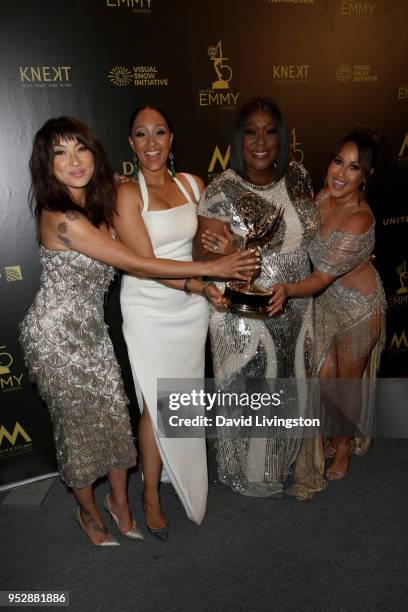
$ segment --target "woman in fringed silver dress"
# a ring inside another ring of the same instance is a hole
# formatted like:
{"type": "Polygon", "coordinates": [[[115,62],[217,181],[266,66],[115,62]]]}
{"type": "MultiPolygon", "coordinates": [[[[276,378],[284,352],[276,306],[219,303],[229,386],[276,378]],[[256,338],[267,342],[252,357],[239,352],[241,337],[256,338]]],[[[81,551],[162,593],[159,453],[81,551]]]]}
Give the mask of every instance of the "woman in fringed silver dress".
{"type": "MultiPolygon", "coordinates": [[[[371,261],[375,240],[375,219],[365,199],[367,187],[376,166],[380,152],[380,138],[370,130],[357,128],[342,139],[336,146],[327,171],[327,187],[320,192],[317,199],[320,215],[320,226],[308,249],[315,270],[311,276],[300,281],[275,286],[269,311],[271,315],[281,311],[287,297],[291,299],[317,294],[315,300],[315,371],[321,382],[321,400],[329,421],[330,437],[326,442],[326,456],[333,459],[325,473],[328,480],[340,480],[347,474],[350,453],[362,454],[368,450],[373,431],[374,391],[375,379],[384,342],[385,322],[385,297],[380,278],[371,261]]],[[[305,438],[296,465],[294,477],[295,483],[288,492],[301,499],[308,499],[321,488],[325,460],[322,439],[305,438]]]]}
{"type": "MultiPolygon", "coordinates": [[[[207,187],[199,203],[199,228],[196,240],[196,255],[201,258],[206,253],[231,252],[236,248],[229,231],[236,237],[245,237],[247,229],[239,212],[239,202],[248,197],[266,213],[273,207],[281,209],[281,219],[275,234],[262,248],[262,268],[256,284],[268,290],[275,284],[297,280],[310,273],[307,245],[316,230],[316,214],[312,199],[312,187],[308,174],[300,164],[289,161],[289,149],[286,123],[279,109],[273,101],[267,98],[254,98],[245,103],[240,111],[235,124],[231,152],[231,169],[224,172],[207,187]]],[[[291,300],[286,310],[272,318],[255,318],[212,308],[210,314],[210,332],[215,384],[224,391],[239,388],[259,392],[267,379],[296,379],[292,400],[285,406],[285,417],[296,417],[304,413],[307,400],[306,379],[311,373],[313,345],[313,299],[291,300]]],[[[252,496],[281,496],[285,478],[299,451],[302,432],[283,428],[263,429],[260,437],[251,437],[243,430],[220,427],[218,431],[217,456],[219,480],[241,494],[252,496]]]]}

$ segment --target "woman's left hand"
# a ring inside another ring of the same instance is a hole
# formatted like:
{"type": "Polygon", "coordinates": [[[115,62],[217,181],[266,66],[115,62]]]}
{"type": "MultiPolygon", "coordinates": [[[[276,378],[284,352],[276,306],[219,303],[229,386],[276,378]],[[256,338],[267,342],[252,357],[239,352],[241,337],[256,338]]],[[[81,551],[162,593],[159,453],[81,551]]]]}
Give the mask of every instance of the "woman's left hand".
{"type": "Polygon", "coordinates": [[[200,276],[205,276],[213,278],[218,278],[229,279],[233,278],[248,281],[249,273],[253,273],[258,272],[261,266],[259,252],[254,249],[248,249],[244,251],[239,251],[230,255],[226,255],[206,262],[200,262],[202,271],[200,276]]]}
{"type": "Polygon", "coordinates": [[[224,296],[218,288],[214,283],[208,283],[204,288],[203,292],[205,296],[212,305],[218,310],[225,310],[227,305],[226,298],[225,300],[224,296]]]}
{"type": "Polygon", "coordinates": [[[284,305],[288,296],[288,290],[286,284],[278,284],[273,286],[270,292],[271,293],[271,297],[269,301],[269,306],[265,309],[269,316],[273,316],[283,310],[284,305]]]}
{"type": "Polygon", "coordinates": [[[224,225],[223,228],[224,234],[223,236],[217,233],[207,230],[204,231],[201,237],[202,244],[205,250],[214,253],[222,255],[231,254],[236,252],[235,237],[228,227],[224,225]]]}

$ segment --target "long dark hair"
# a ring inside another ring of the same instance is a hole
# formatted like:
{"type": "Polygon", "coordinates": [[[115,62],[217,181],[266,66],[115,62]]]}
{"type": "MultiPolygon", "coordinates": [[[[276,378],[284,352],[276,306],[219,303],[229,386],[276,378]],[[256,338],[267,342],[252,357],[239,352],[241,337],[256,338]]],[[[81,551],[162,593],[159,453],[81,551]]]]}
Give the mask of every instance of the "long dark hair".
{"type": "Polygon", "coordinates": [[[275,180],[279,180],[286,173],[289,162],[289,145],[288,130],[286,121],[279,107],[272,99],[265,97],[255,97],[246,101],[240,108],[234,124],[231,145],[231,158],[230,165],[233,170],[243,178],[247,179],[245,171],[242,149],[243,132],[244,126],[250,114],[258,110],[262,110],[268,113],[274,120],[276,124],[279,146],[279,153],[276,160],[275,175],[275,180]]]}
{"type": "Polygon", "coordinates": [[[32,181],[30,192],[31,207],[38,218],[43,210],[58,212],[65,212],[69,210],[75,210],[84,214],[95,227],[104,223],[111,225],[115,209],[115,199],[116,193],[113,175],[105,152],[101,143],[87,126],[75,118],[63,116],[62,117],[49,119],[35,135],[32,154],[29,163],[32,181]],[[85,206],[81,207],[74,202],[66,186],[61,183],[54,175],[53,165],[54,159],[54,146],[61,140],[75,140],[87,147],[93,155],[95,168],[93,175],[86,189],[85,206]]]}
{"type": "Polygon", "coordinates": [[[364,180],[360,187],[360,191],[364,192],[368,189],[373,178],[380,165],[384,146],[384,139],[383,135],[369,127],[363,126],[357,126],[348,133],[336,143],[328,162],[327,167],[340,152],[343,146],[348,143],[354,143],[358,150],[358,161],[362,170],[364,180]]]}

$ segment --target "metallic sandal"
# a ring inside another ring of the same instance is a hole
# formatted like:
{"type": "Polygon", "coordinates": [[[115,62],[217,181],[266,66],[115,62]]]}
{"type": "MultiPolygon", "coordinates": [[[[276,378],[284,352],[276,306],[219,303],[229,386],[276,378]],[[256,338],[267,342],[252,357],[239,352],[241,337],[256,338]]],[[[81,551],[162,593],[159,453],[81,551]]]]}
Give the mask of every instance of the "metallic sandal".
{"type": "Polygon", "coordinates": [[[350,443],[346,445],[338,445],[336,448],[336,455],[338,451],[348,451],[348,459],[347,468],[344,470],[337,469],[332,467],[332,463],[327,469],[325,475],[327,479],[331,481],[343,479],[347,474],[348,470],[350,457],[352,450],[352,446],[350,443]]]}

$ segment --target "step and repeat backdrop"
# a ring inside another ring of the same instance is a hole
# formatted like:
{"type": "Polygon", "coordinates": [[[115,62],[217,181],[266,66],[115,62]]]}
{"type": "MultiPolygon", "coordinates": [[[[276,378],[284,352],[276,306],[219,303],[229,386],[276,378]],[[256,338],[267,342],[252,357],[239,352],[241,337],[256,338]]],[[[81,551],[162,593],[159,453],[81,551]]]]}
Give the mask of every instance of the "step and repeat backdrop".
{"type": "MultiPolygon", "coordinates": [[[[0,490],[56,472],[50,424],[45,408],[28,379],[18,342],[18,326],[38,289],[40,271],[34,221],[28,209],[28,164],[34,132],[50,117],[65,114],[78,117],[93,128],[105,145],[115,171],[129,175],[134,171],[128,141],[128,118],[134,108],[149,102],[162,106],[172,117],[175,127],[176,169],[200,174],[206,182],[228,167],[230,130],[237,107],[249,96],[266,95],[278,100],[289,122],[292,154],[310,170],[316,191],[322,186],[325,162],[335,141],[356,123],[369,124],[386,135],[389,161],[375,187],[371,201],[377,220],[377,265],[384,282],[388,298],[387,342],[381,365],[382,377],[408,375],[408,256],[407,252],[408,134],[408,40],[406,34],[408,7],[406,0],[381,0],[366,2],[342,0],[15,0],[2,3],[0,33],[1,95],[0,196],[0,490]]],[[[115,286],[108,301],[107,316],[124,374],[133,416],[137,412],[123,341],[115,286]]]]}

